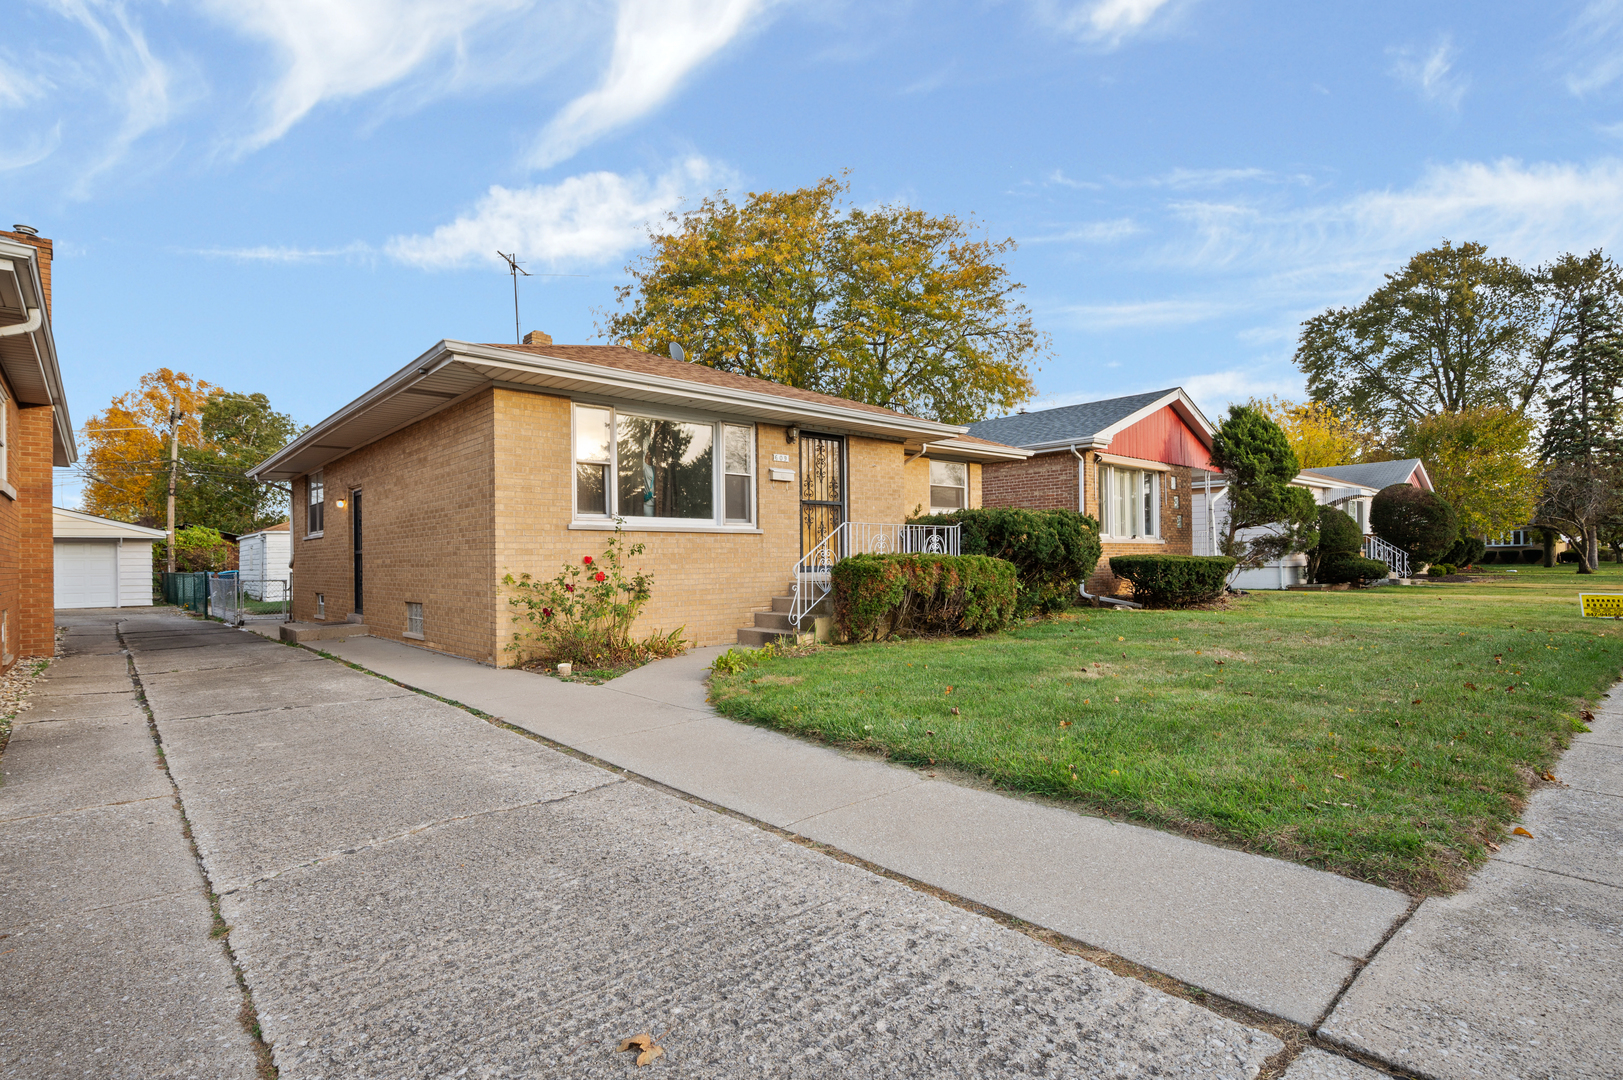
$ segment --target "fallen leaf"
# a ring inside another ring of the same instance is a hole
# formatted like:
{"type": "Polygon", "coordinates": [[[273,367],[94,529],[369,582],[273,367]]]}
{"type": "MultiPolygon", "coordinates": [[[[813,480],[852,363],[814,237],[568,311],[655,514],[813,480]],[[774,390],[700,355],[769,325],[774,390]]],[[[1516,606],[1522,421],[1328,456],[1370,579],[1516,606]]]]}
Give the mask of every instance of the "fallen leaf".
{"type": "Polygon", "coordinates": [[[1060,722],[1059,726],[1062,728],[1072,726],[1072,722],[1068,720],[1060,722]]]}
{"type": "Polygon", "coordinates": [[[618,1048],[621,1053],[635,1047],[640,1050],[645,1050],[654,1045],[652,1034],[645,1032],[623,1040],[618,1048]]]}
{"type": "Polygon", "coordinates": [[[1533,838],[1533,834],[1522,826],[1518,826],[1511,830],[1514,835],[1518,835],[1530,838],[1533,838]]]}
{"type": "Polygon", "coordinates": [[[1346,780],[1345,776],[1341,774],[1337,774],[1333,773],[1332,775],[1337,779],[1346,780]]]}
{"type": "Polygon", "coordinates": [[[1486,843],[1486,847],[1492,852],[1496,852],[1500,850],[1500,846],[1497,844],[1490,841],[1486,843]]]}
{"type": "Polygon", "coordinates": [[[932,730],[928,730],[924,733],[928,736],[935,736],[935,732],[932,730]]]}
{"type": "Polygon", "coordinates": [[[961,715],[959,707],[952,707],[950,711],[952,715],[961,715]]]}
{"type": "Polygon", "coordinates": [[[1465,682],[1464,687],[1469,690],[1476,690],[1476,686],[1471,682],[1465,682]]]}
{"type": "Polygon", "coordinates": [[[1557,782],[1556,776],[1549,770],[1545,770],[1540,774],[1541,778],[1548,782],[1557,782]]]}
{"type": "Polygon", "coordinates": [[[645,1066],[664,1054],[664,1049],[657,1045],[652,1045],[641,1053],[639,1055],[636,1062],[637,1066],[645,1066]]]}
{"type": "Polygon", "coordinates": [[[1422,699],[1416,698],[1418,699],[1413,699],[1412,704],[1418,705],[1422,703],[1422,699]]]}

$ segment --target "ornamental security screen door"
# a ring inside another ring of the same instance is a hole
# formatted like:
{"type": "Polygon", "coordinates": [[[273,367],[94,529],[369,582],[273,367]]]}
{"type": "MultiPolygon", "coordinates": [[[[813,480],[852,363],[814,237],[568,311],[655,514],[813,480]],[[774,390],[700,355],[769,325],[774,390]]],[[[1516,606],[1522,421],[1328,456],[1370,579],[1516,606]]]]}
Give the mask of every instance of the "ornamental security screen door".
{"type": "Polygon", "coordinates": [[[803,556],[837,529],[845,519],[844,441],[842,437],[801,433],[799,437],[802,537],[802,552],[803,556]]]}

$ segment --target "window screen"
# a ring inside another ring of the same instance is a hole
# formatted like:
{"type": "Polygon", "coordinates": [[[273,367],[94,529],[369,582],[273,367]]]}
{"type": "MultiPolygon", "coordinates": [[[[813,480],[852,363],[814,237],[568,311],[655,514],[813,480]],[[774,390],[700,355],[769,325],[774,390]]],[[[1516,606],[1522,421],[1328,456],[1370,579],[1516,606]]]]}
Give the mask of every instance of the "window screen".
{"type": "Polygon", "coordinates": [[[930,503],[933,512],[943,512],[967,508],[968,466],[962,463],[930,460],[930,503]]]}
{"type": "Polygon", "coordinates": [[[308,480],[308,499],[307,534],[317,534],[324,531],[324,482],[322,473],[311,474],[308,480]]]}
{"type": "Polygon", "coordinates": [[[751,428],[735,425],[723,425],[724,447],[725,520],[732,522],[747,522],[751,519],[750,500],[752,486],[751,451],[751,428]]]}

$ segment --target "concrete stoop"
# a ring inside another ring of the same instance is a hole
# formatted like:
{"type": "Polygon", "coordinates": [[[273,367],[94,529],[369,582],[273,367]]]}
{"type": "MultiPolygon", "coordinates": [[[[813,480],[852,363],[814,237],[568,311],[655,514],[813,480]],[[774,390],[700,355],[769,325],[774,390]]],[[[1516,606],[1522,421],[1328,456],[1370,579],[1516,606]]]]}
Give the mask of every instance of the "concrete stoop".
{"type": "Polygon", "coordinates": [[[365,624],[352,622],[323,623],[303,622],[280,623],[279,633],[281,641],[293,643],[304,643],[318,640],[339,639],[357,636],[370,636],[369,629],[365,624]]]}
{"type": "Polygon", "coordinates": [[[753,625],[739,629],[737,639],[739,645],[756,648],[779,642],[794,643],[813,639],[813,619],[833,617],[832,595],[824,597],[808,611],[802,622],[802,628],[797,630],[791,622],[789,613],[793,605],[793,582],[785,589],[789,595],[772,597],[770,609],[753,612],[753,625]]]}

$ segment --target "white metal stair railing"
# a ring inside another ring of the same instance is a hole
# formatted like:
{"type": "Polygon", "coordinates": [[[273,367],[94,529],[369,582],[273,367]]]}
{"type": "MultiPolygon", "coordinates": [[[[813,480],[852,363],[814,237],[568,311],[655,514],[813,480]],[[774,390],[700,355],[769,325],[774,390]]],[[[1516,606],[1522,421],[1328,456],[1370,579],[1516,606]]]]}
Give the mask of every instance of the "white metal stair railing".
{"type": "Polygon", "coordinates": [[[1364,541],[1363,550],[1364,557],[1384,562],[1392,573],[1401,578],[1410,578],[1410,560],[1407,552],[1375,536],[1367,536],[1364,541]]]}
{"type": "Polygon", "coordinates": [[[844,522],[815,545],[796,563],[792,572],[792,602],[788,618],[791,625],[799,630],[805,617],[831,591],[833,565],[849,555],[902,553],[960,555],[960,525],[881,524],[856,522],[844,522]]]}

